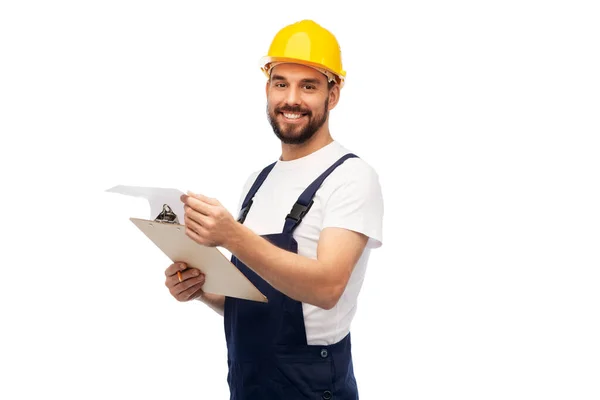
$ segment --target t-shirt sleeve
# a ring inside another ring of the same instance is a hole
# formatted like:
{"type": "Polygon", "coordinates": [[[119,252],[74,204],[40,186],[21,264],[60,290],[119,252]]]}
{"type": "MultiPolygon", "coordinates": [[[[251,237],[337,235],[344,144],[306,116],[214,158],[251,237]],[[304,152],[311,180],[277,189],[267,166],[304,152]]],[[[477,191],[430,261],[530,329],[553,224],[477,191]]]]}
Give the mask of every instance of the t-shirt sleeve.
{"type": "MultiPolygon", "coordinates": [[[[352,168],[345,172],[339,171],[340,181],[331,194],[325,204],[322,228],[333,227],[343,228],[364,234],[370,238],[366,246],[372,248],[379,248],[383,242],[383,216],[384,208],[382,191],[378,176],[375,170],[366,164],[360,163],[358,168],[352,168]]],[[[338,171],[334,171],[331,176],[338,171]]]]}

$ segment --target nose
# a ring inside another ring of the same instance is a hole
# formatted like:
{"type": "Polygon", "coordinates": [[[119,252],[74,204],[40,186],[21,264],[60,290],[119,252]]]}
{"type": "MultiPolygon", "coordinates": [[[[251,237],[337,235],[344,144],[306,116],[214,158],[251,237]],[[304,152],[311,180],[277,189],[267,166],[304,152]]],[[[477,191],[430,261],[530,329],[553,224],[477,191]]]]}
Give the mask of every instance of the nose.
{"type": "Polygon", "coordinates": [[[292,86],[287,90],[286,97],[286,101],[287,105],[294,106],[300,105],[301,101],[300,91],[296,88],[296,87],[292,86]]]}

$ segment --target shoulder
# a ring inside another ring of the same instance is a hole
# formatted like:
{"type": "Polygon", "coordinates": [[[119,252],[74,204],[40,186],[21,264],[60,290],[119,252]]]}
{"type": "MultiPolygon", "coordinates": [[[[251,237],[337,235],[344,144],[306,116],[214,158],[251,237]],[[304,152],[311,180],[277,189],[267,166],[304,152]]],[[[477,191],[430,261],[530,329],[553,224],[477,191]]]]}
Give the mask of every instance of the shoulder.
{"type": "Polygon", "coordinates": [[[322,228],[331,227],[343,228],[362,233],[369,237],[369,247],[375,248],[382,245],[382,235],[384,206],[382,192],[377,171],[366,161],[360,158],[350,158],[335,169],[324,183],[322,189],[324,203],[322,228]]]}
{"type": "Polygon", "coordinates": [[[356,189],[358,188],[365,192],[377,192],[381,191],[379,175],[373,166],[365,160],[358,154],[347,151],[346,154],[356,154],[357,156],[346,160],[332,172],[327,182],[330,189],[334,190],[338,190],[344,187],[352,186],[356,189]]]}
{"type": "Polygon", "coordinates": [[[361,178],[374,179],[378,180],[379,178],[377,171],[368,162],[363,159],[359,157],[347,159],[341,167],[345,167],[339,171],[344,171],[346,174],[351,175],[357,174],[361,178]]]}
{"type": "Polygon", "coordinates": [[[252,185],[258,177],[258,176],[262,170],[254,170],[256,171],[252,171],[248,176],[247,174],[246,180],[244,184],[244,189],[245,191],[249,190],[252,185]]]}
{"type": "Polygon", "coordinates": [[[242,207],[244,200],[248,194],[254,183],[264,168],[255,170],[246,175],[246,179],[244,183],[238,200],[238,204],[237,208],[238,210],[242,207]]]}
{"type": "Polygon", "coordinates": [[[252,186],[262,172],[269,168],[273,166],[276,162],[271,162],[271,163],[259,169],[256,169],[252,171],[246,176],[246,180],[243,189],[244,191],[248,191],[252,186]]]}

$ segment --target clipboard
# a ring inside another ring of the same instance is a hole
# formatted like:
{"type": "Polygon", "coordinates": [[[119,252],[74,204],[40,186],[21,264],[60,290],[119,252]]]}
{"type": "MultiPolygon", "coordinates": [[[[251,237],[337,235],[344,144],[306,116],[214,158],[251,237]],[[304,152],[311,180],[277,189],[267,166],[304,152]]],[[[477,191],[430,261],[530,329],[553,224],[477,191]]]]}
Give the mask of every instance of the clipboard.
{"type": "Polygon", "coordinates": [[[216,248],[201,245],[195,242],[185,234],[185,226],[179,223],[177,217],[165,203],[161,212],[154,221],[136,218],[129,218],[162,252],[174,262],[184,262],[190,267],[201,270],[205,277],[205,282],[202,288],[204,292],[260,302],[268,302],[267,297],[262,294],[243,273],[216,248]]]}

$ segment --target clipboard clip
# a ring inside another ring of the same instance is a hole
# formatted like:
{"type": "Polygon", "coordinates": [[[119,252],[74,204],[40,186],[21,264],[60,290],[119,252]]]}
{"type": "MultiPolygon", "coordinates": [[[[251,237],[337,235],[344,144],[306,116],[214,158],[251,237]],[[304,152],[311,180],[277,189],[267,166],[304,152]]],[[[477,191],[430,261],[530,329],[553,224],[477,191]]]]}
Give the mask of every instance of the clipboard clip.
{"type": "Polygon", "coordinates": [[[180,224],[179,223],[177,216],[172,210],[169,205],[165,204],[163,204],[163,209],[155,219],[154,221],[157,222],[176,224],[180,224]]]}

